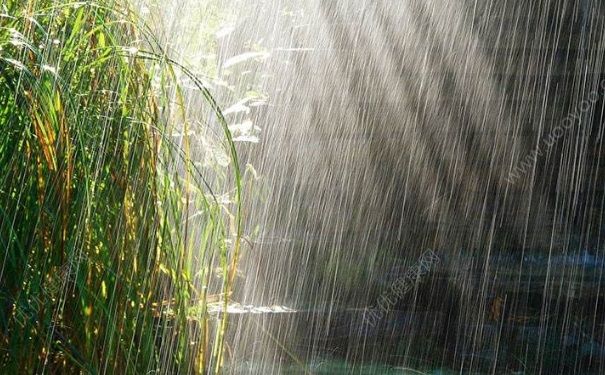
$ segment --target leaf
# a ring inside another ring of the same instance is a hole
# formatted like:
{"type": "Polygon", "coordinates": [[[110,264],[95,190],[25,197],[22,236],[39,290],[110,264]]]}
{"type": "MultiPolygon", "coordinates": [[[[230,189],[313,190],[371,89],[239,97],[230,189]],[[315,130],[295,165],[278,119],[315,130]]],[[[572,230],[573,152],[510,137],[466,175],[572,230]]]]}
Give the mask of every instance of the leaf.
{"type": "Polygon", "coordinates": [[[270,53],[266,52],[247,52],[242,54],[232,57],[228,59],[224,62],[223,67],[225,69],[252,59],[264,59],[269,57],[270,53]]]}
{"type": "MultiPolygon", "coordinates": [[[[252,130],[255,130],[252,121],[248,119],[241,123],[232,125],[229,126],[229,130],[233,133],[239,135],[245,135],[251,133],[252,130]]],[[[259,130],[261,129],[256,128],[259,130]]]]}
{"type": "Polygon", "coordinates": [[[247,114],[251,111],[249,107],[245,105],[251,99],[244,99],[240,101],[229,107],[223,111],[224,116],[225,115],[244,112],[247,114]]]}
{"type": "Polygon", "coordinates": [[[251,135],[243,135],[233,138],[234,143],[235,142],[242,142],[255,143],[259,143],[259,139],[257,136],[251,135]]]}
{"type": "Polygon", "coordinates": [[[235,27],[231,25],[229,25],[222,28],[215,33],[216,38],[220,39],[232,33],[235,29],[235,27]]]}

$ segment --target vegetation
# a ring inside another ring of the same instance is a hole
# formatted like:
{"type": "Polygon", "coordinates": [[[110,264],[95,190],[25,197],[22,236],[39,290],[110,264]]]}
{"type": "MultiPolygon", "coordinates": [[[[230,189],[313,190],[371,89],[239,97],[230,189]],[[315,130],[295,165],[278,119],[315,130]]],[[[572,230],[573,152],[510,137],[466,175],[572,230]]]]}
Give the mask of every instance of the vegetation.
{"type": "Polygon", "coordinates": [[[130,10],[118,2],[62,2],[50,0],[6,0],[0,8],[0,245],[3,249],[0,273],[1,373],[188,373],[219,372],[223,359],[226,318],[212,318],[207,311],[212,303],[226,306],[236,269],[242,232],[239,167],[231,136],[220,110],[201,81],[167,57],[150,33],[130,10]],[[191,134],[199,131],[190,120],[178,82],[183,75],[200,91],[212,119],[208,125],[222,130],[220,137],[206,128],[203,143],[209,149],[223,151],[230,161],[228,171],[215,171],[216,165],[193,163],[191,134]]]}

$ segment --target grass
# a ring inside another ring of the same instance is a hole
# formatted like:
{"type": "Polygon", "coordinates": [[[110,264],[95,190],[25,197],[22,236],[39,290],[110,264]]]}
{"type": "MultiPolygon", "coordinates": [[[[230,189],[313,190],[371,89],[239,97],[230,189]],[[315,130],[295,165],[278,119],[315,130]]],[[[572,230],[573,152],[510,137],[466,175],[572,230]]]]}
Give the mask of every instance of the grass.
{"type": "Polygon", "coordinates": [[[235,148],[220,109],[201,81],[166,56],[153,36],[121,2],[66,2],[47,0],[6,0],[0,8],[0,245],[2,249],[0,275],[0,368],[2,373],[219,373],[224,360],[226,317],[211,318],[206,311],[210,302],[227,305],[241,247],[241,181],[235,148]],[[206,130],[207,143],[213,141],[229,155],[230,167],[225,171],[193,163],[191,131],[197,133],[178,83],[178,76],[187,76],[199,89],[212,122],[207,126],[222,130],[220,137],[206,130]],[[220,192],[229,199],[216,199],[220,192]]]}

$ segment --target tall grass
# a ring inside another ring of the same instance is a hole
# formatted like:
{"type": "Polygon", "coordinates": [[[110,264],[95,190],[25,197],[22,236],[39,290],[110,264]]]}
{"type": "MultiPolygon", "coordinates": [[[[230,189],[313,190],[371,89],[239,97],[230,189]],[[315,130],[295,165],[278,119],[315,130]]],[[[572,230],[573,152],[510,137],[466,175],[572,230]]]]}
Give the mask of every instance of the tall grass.
{"type": "Polygon", "coordinates": [[[240,179],[235,149],[220,110],[202,83],[190,74],[189,79],[198,87],[216,127],[223,130],[223,145],[231,162],[230,173],[218,173],[192,162],[190,133],[194,131],[176,76],[189,73],[167,58],[152,37],[122,3],[90,2],[67,3],[49,0],[5,0],[0,8],[0,248],[0,301],[0,373],[217,373],[223,361],[226,318],[209,318],[209,303],[227,304],[237,262],[241,238],[240,179]],[[227,199],[217,199],[216,187],[226,185],[227,199]]]}

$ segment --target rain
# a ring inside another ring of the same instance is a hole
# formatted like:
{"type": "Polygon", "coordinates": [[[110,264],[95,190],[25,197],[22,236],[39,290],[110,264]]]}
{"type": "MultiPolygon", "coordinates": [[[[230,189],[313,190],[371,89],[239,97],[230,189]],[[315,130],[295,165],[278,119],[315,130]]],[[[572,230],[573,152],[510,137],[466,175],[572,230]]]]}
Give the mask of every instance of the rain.
{"type": "MultiPolygon", "coordinates": [[[[14,0],[0,7],[0,70],[0,89],[19,95],[0,94],[0,125],[8,135],[0,140],[0,245],[5,251],[0,279],[3,307],[0,368],[34,373],[263,374],[605,374],[605,28],[605,4],[597,0],[256,0],[136,0],[117,19],[142,30],[93,39],[93,47],[105,42],[111,51],[97,57],[109,77],[92,82],[90,102],[75,94],[62,114],[57,93],[49,103],[55,112],[46,131],[42,120],[22,121],[32,136],[20,138],[3,108],[36,101],[20,86],[30,70],[41,87],[60,91],[82,73],[65,78],[71,62],[30,44],[34,30],[28,20],[20,29],[14,0]],[[95,114],[100,140],[64,128],[61,118],[85,122],[95,114]],[[131,84],[126,72],[112,77],[113,71],[138,62],[146,68],[131,84]],[[113,141],[114,126],[147,124],[124,132],[133,135],[113,141]],[[19,342],[19,332],[28,332],[40,344],[19,342]],[[23,348],[39,353],[36,359],[19,359],[23,348]],[[101,221],[104,206],[119,213],[101,221]],[[70,211],[63,207],[70,199],[80,205],[70,211]],[[61,188],[59,182],[72,180],[73,188],[61,188]],[[114,52],[118,61],[104,64],[114,52]]],[[[50,32],[42,42],[49,51],[73,43],[73,38],[50,32]]]]}

